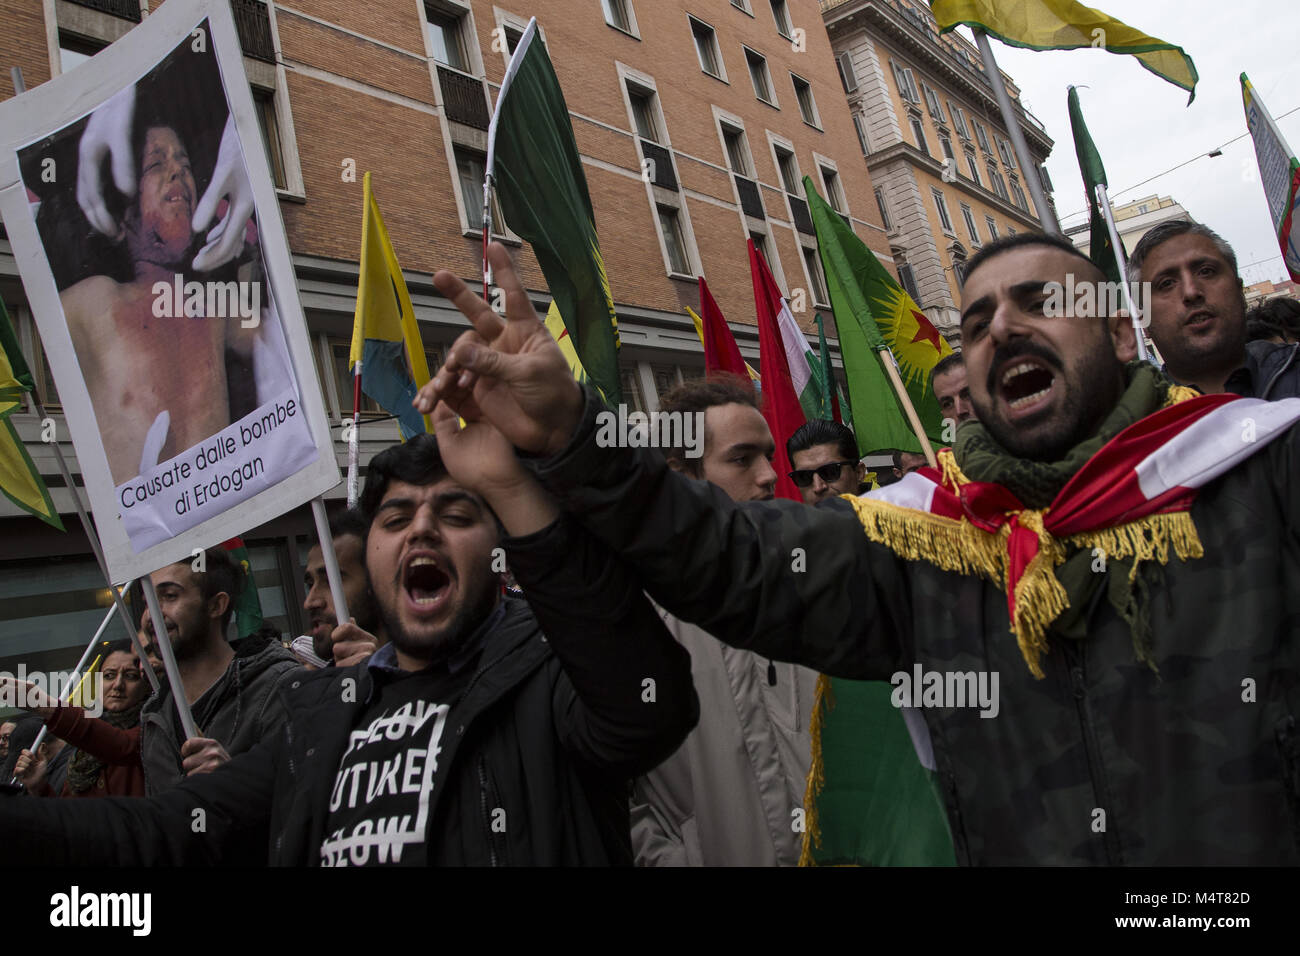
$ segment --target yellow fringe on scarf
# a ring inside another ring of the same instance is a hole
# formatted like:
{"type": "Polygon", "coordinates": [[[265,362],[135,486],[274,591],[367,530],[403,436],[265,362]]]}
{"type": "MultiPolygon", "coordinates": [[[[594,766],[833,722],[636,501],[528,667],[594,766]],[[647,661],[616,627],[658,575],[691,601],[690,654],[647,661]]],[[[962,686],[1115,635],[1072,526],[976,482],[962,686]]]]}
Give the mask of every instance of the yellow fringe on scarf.
{"type": "Polygon", "coordinates": [[[821,838],[817,808],[817,800],[825,786],[825,772],[822,751],[822,732],[825,720],[825,715],[834,704],[830,678],[824,674],[818,676],[810,726],[811,760],[804,801],[805,813],[805,827],[798,866],[817,866],[812,854],[813,847],[821,849],[821,838]]]}
{"type": "MultiPolygon", "coordinates": [[[[1189,512],[1156,514],[1119,526],[1056,539],[1044,529],[1045,509],[1020,511],[1019,525],[1037,534],[1040,549],[1018,580],[1014,597],[1015,621],[1011,629],[1031,674],[1042,679],[1041,657],[1047,650],[1046,631],[1069,606],[1069,598],[1054,572],[1065,560],[1067,544],[1090,550],[1097,549],[1108,560],[1134,558],[1129,581],[1135,580],[1140,562],[1154,560],[1163,565],[1169,562],[1170,548],[1180,561],[1204,557],[1204,550],[1189,512]]],[[[869,540],[884,545],[905,561],[924,561],[946,571],[984,578],[1004,590],[1007,577],[1009,527],[1004,525],[996,535],[980,530],[963,518],[956,520],[868,498],[849,498],[869,540]]],[[[948,449],[938,455],[945,481],[958,486],[967,482],[948,449]]]]}

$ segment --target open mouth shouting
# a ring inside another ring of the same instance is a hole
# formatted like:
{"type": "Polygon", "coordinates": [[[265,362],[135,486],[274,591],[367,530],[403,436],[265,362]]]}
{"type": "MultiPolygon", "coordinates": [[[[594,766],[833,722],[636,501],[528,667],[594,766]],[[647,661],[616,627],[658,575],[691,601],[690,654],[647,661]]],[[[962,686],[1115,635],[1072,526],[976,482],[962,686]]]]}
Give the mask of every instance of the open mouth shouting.
{"type": "Polygon", "coordinates": [[[1008,418],[1012,420],[1023,419],[1045,408],[1051,397],[1057,381],[1057,375],[1044,360],[1034,356],[1019,356],[1002,363],[996,374],[996,393],[1006,406],[1008,418]]]}
{"type": "Polygon", "coordinates": [[[428,550],[412,554],[407,560],[401,574],[401,591],[409,613],[423,619],[435,618],[444,611],[450,602],[453,590],[453,584],[449,568],[439,556],[428,550]]]}

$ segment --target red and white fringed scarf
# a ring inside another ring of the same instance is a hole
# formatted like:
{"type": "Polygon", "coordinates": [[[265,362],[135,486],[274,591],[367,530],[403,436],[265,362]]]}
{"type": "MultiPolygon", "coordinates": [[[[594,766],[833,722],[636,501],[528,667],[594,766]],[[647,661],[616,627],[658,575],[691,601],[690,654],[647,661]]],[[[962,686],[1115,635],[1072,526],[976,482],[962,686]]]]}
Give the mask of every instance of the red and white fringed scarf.
{"type": "Polygon", "coordinates": [[[1268,402],[1229,395],[1204,395],[1162,408],[1128,427],[1094,454],[1044,509],[1028,509],[1003,485],[969,481],[959,470],[950,448],[939,452],[940,471],[924,467],[891,486],[851,500],[869,538],[885,545],[904,559],[926,561],[946,570],[984,577],[1006,591],[1012,630],[1032,674],[1043,677],[1039,657],[1047,650],[1046,631],[1070,603],[1054,571],[1066,558],[1067,546],[1099,550],[1110,559],[1132,559],[1131,580],[1143,560],[1167,564],[1171,547],[1181,561],[1204,556],[1189,510],[1199,489],[1257,452],[1300,420],[1300,399],[1268,402]]]}

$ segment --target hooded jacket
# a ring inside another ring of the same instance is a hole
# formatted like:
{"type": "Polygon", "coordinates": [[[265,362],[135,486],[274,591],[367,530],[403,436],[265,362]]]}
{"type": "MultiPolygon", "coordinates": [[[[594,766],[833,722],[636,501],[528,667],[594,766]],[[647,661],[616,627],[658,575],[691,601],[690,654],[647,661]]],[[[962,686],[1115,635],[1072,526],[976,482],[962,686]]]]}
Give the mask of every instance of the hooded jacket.
{"type": "Polygon", "coordinates": [[[1300,530],[1300,425],[1291,429],[1200,490],[1190,512],[1206,557],[1162,566],[1149,591],[1155,671],[1136,660],[1131,630],[1099,590],[1086,611],[1086,637],[1074,640],[1049,631],[1043,679],[1033,678],[1010,631],[1006,594],[990,582],[903,559],[868,539],[849,502],[833,498],[814,508],[784,501],[735,503],[717,488],[673,474],[658,456],[640,449],[597,447],[594,434],[599,400],[588,390],[584,417],[567,449],[532,466],[566,509],[635,568],[648,592],[670,610],[731,644],[845,678],[889,681],[894,674],[998,675],[998,715],[987,719],[980,708],[936,705],[923,707],[959,864],[1052,864],[1223,865],[1300,863],[1300,530]],[[807,555],[803,571],[792,571],[791,554],[807,555]]]}
{"type": "MultiPolygon", "coordinates": [[[[699,716],[687,654],[670,636],[623,564],[563,519],[531,536],[504,541],[509,566],[530,599],[505,598],[506,612],[483,638],[474,673],[447,718],[426,829],[428,863],[446,865],[602,865],[631,862],[627,801],[629,780],[654,766],[679,746],[699,716]]],[[[281,696],[287,716],[264,740],[211,773],[196,775],[151,800],[0,801],[0,862],[60,865],[257,864],[318,866],[328,818],[330,794],[342,755],[367,706],[372,685],[367,665],[291,674],[281,696]],[[197,819],[203,819],[203,837],[194,837],[197,819]]]]}
{"type": "Polygon", "coordinates": [[[1273,401],[1291,397],[1300,397],[1300,343],[1280,344],[1264,341],[1253,341],[1246,344],[1246,363],[1231,375],[1225,385],[1226,390],[1247,397],[1252,397],[1273,401]]]}
{"type": "MultiPolygon", "coordinates": [[[[277,692],[304,668],[290,652],[271,638],[253,636],[240,641],[225,673],[192,704],[192,715],[201,735],[219,741],[232,757],[248,750],[258,741],[274,733],[285,720],[283,697],[277,692]]],[[[140,749],[147,794],[153,796],[172,788],[183,780],[181,749],[184,737],[170,687],[165,684],[147,701],[141,712],[141,736],[140,749]]]]}

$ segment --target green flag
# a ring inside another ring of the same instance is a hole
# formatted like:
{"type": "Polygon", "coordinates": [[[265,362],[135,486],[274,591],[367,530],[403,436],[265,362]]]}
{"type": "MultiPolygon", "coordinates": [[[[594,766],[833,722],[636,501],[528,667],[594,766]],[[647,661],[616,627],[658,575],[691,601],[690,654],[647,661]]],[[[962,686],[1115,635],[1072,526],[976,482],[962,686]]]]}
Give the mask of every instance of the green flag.
{"type": "Polygon", "coordinates": [[[45,484],[10,419],[11,414],[20,408],[23,394],[34,390],[34,382],[2,301],[0,301],[0,492],[18,507],[62,531],[63,526],[45,484]]]}
{"type": "Polygon", "coordinates": [[[611,405],[622,402],[618,357],[619,341],[616,313],[596,234],[593,211],[565,100],[534,17],[516,47],[505,75],[488,134],[487,177],[494,182],[503,217],[511,230],[531,244],[583,368],[611,405]]]}
{"type": "Polygon", "coordinates": [[[942,447],[943,417],[929,385],[929,371],[938,360],[953,350],[847,223],[817,193],[810,177],[804,176],[804,183],[826,278],[848,384],[860,455],[897,449],[917,453],[923,452],[880,362],[891,358],[876,353],[889,349],[898,363],[900,378],[931,442],[942,447]]]}
{"type": "Polygon", "coordinates": [[[223,542],[221,547],[228,552],[233,561],[240,567],[243,578],[239,593],[234,603],[234,612],[237,635],[239,639],[250,636],[263,627],[264,619],[254,573],[251,564],[251,557],[242,538],[236,537],[223,542]]]}
{"type": "Polygon", "coordinates": [[[819,354],[817,365],[813,369],[813,375],[819,386],[818,397],[819,408],[817,417],[826,420],[833,420],[834,413],[833,408],[831,384],[832,379],[830,358],[824,330],[824,321],[822,316],[819,312],[816,316],[816,321],[818,332],[819,354]]]}
{"type": "Polygon", "coordinates": [[[1090,234],[1089,257],[1102,271],[1110,282],[1123,281],[1105,220],[1096,198],[1096,185],[1108,186],[1105,170],[1099,154],[1082,117],[1077,89],[1070,85],[1068,93],[1068,108],[1075,146],[1090,211],[1090,234]]]}

